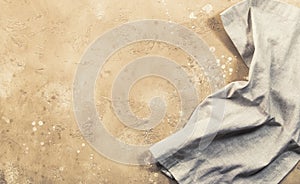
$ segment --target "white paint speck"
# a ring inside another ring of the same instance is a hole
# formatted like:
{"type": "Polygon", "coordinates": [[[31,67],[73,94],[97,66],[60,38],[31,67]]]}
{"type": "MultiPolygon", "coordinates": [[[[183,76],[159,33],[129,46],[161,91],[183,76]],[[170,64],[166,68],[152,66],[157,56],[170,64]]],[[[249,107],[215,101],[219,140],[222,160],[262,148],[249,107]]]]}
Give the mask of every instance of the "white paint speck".
{"type": "Polygon", "coordinates": [[[179,111],[179,116],[182,117],[183,115],[183,111],[179,111]]]}
{"type": "Polygon", "coordinates": [[[213,9],[213,6],[210,4],[206,4],[203,8],[202,6],[202,10],[206,12],[206,13],[210,13],[213,9]]]}
{"type": "Polygon", "coordinates": [[[233,68],[229,68],[229,72],[232,73],[233,72],[233,68]]]}
{"type": "Polygon", "coordinates": [[[43,121],[39,121],[38,124],[40,126],[41,126],[45,123],[43,121]]]}
{"type": "Polygon", "coordinates": [[[211,52],[215,52],[216,48],[215,50],[215,47],[211,47],[209,48],[211,52]]]}
{"type": "Polygon", "coordinates": [[[189,16],[190,19],[197,19],[197,18],[194,13],[195,12],[191,12],[189,16]]]}
{"type": "Polygon", "coordinates": [[[225,65],[224,64],[220,67],[223,69],[225,69],[225,65]]]}
{"type": "Polygon", "coordinates": [[[85,147],[85,143],[82,143],[82,147],[85,147]]]}
{"type": "Polygon", "coordinates": [[[223,74],[223,78],[226,78],[226,76],[227,75],[223,74]]]}
{"type": "Polygon", "coordinates": [[[77,150],[78,155],[80,152],[80,150],[77,150]]]}
{"type": "Polygon", "coordinates": [[[36,124],[36,122],[34,120],[32,123],[32,126],[35,126],[36,124]]]}
{"type": "Polygon", "coordinates": [[[45,143],[44,142],[40,142],[40,144],[42,147],[45,143]]]}
{"type": "Polygon", "coordinates": [[[99,20],[103,18],[105,14],[105,6],[102,5],[100,1],[95,0],[91,0],[90,2],[90,6],[94,14],[99,20]]]}
{"type": "Polygon", "coordinates": [[[228,57],[228,61],[232,61],[234,59],[232,57],[228,57]]]}
{"type": "Polygon", "coordinates": [[[34,132],[38,130],[36,129],[38,128],[34,127],[32,129],[34,132]]]}

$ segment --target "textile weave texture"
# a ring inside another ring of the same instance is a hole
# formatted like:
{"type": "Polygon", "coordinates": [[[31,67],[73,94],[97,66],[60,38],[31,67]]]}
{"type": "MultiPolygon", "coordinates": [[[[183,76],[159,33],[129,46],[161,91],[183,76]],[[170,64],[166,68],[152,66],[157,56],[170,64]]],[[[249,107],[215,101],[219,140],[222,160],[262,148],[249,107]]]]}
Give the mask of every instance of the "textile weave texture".
{"type": "Polygon", "coordinates": [[[300,65],[300,12],[299,8],[283,3],[271,0],[246,0],[228,9],[221,14],[222,22],[227,33],[249,69],[249,81],[238,81],[229,84],[217,92],[211,95],[196,108],[185,127],[169,137],[157,143],[150,148],[151,153],[161,166],[164,172],[181,184],[194,183],[279,183],[297,163],[300,158],[300,65]]]}

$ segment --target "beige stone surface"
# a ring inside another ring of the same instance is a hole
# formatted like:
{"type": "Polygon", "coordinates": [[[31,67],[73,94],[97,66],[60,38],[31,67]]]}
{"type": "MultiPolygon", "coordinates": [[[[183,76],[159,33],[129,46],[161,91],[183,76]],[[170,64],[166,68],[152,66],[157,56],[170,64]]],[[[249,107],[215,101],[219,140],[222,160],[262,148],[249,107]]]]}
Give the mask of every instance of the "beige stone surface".
{"type": "MultiPolygon", "coordinates": [[[[229,39],[224,31],[218,14],[240,0],[152,0],[148,1],[134,0],[122,1],[118,0],[63,0],[0,0],[0,136],[0,183],[143,183],[167,183],[171,182],[153,166],[130,166],[117,163],[104,157],[91,148],[81,135],[74,116],[72,98],[72,84],[78,64],[87,47],[98,37],[105,32],[123,23],[144,19],[158,19],[170,21],[183,25],[194,31],[211,47],[220,63],[226,83],[237,80],[246,80],[248,70],[241,60],[229,39]]],[[[116,52],[106,63],[97,80],[96,97],[97,109],[109,132],[118,137],[123,141],[132,144],[150,144],[158,141],[174,132],[180,109],[180,100],[174,91],[174,87],[167,82],[159,78],[149,77],[137,82],[133,87],[130,93],[130,101],[131,107],[139,117],[147,117],[150,113],[146,102],[154,95],[166,95],[168,106],[167,115],[158,127],[151,131],[134,131],[127,128],[119,122],[111,108],[110,93],[113,80],[124,65],[133,59],[145,55],[156,54],[171,58],[183,66],[196,86],[201,100],[207,96],[210,92],[209,84],[201,70],[194,65],[190,57],[179,49],[164,43],[148,42],[135,43],[116,52]]],[[[299,168],[296,167],[283,183],[296,183],[300,181],[299,168]]],[[[287,0],[290,3],[300,7],[300,0],[287,0]]]]}

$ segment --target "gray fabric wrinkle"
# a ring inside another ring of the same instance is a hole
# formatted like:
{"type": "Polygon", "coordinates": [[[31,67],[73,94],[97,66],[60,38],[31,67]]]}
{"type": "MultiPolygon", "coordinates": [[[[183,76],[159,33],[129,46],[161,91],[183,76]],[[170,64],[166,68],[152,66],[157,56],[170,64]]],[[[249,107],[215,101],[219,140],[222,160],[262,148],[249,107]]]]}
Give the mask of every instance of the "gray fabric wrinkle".
{"type": "Polygon", "coordinates": [[[155,159],[163,166],[164,172],[169,172],[168,176],[172,176],[181,184],[192,183],[279,183],[296,164],[300,158],[300,79],[300,9],[290,5],[272,0],[246,0],[228,9],[221,14],[222,21],[225,29],[249,69],[249,81],[239,81],[231,83],[217,92],[211,95],[196,108],[185,127],[181,130],[151,147],[150,150],[155,159]],[[213,106],[224,106],[224,112],[219,111],[213,106]],[[217,134],[211,143],[211,136],[217,134]],[[208,146],[204,146],[207,142],[208,146]]]}

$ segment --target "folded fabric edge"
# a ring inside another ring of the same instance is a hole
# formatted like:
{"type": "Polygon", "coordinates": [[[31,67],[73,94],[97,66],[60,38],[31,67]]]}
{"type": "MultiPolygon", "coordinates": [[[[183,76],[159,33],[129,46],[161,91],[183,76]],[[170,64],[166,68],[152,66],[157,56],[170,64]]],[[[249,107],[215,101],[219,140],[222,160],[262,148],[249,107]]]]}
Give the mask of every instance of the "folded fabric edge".
{"type": "MultiPolygon", "coordinates": [[[[161,172],[171,179],[175,180],[179,183],[182,177],[181,175],[174,170],[172,170],[172,167],[179,163],[179,160],[178,160],[170,155],[162,155],[160,151],[156,149],[152,149],[152,146],[149,150],[155,160],[156,160],[157,164],[161,170],[161,172]]],[[[224,11],[222,14],[223,15],[227,14],[225,13],[231,13],[229,12],[236,8],[237,8],[240,6],[244,6],[247,1],[249,0],[245,0],[241,2],[240,2],[224,11]]],[[[229,22],[222,20],[224,28],[227,24],[229,22]]],[[[239,52],[241,51],[239,50],[238,50],[239,52]]]]}
{"type": "MultiPolygon", "coordinates": [[[[260,4],[255,0],[245,0],[240,2],[224,11],[220,14],[225,31],[232,40],[236,48],[244,60],[247,66],[250,67],[251,61],[252,58],[248,58],[243,55],[245,52],[245,46],[248,40],[242,40],[236,37],[231,31],[231,29],[228,29],[233,21],[239,19],[240,23],[244,23],[241,29],[243,32],[248,27],[247,22],[248,14],[252,6],[265,10],[272,13],[272,11],[277,11],[282,13],[281,16],[285,16],[289,19],[296,19],[296,16],[300,14],[294,11],[290,14],[286,14],[287,11],[280,7],[274,10],[270,9],[267,5],[274,5],[274,3],[278,5],[283,4],[288,10],[295,10],[295,7],[286,3],[275,1],[265,1],[260,4]],[[242,13],[246,13],[243,18],[241,14],[236,14],[238,9],[240,13],[242,8],[242,13]]],[[[180,162],[174,158],[170,155],[162,155],[159,150],[149,149],[153,156],[159,164],[163,173],[170,178],[180,182],[182,175],[171,168],[180,162]]],[[[297,163],[299,161],[298,156],[294,155],[289,157],[283,165],[287,166],[285,171],[280,173],[280,176],[277,177],[277,182],[280,182],[279,178],[286,176],[293,168],[297,163]]],[[[245,31],[241,34],[247,34],[245,31]]]]}

